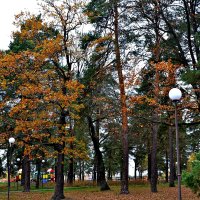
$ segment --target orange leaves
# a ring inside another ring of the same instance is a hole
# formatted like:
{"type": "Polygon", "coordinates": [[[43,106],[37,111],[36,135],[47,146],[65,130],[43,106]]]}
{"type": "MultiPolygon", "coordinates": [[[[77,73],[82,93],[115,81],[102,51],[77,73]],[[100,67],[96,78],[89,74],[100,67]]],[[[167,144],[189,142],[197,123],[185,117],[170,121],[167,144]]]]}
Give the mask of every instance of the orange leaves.
{"type": "Polygon", "coordinates": [[[65,86],[67,90],[67,94],[64,94],[62,90],[62,87],[60,86],[61,87],[60,90],[56,91],[51,90],[49,93],[45,94],[44,99],[46,102],[59,103],[62,107],[63,108],[68,107],[72,107],[77,110],[79,110],[83,107],[81,106],[83,105],[73,104],[77,99],[82,91],[82,90],[84,87],[84,86],[76,81],[70,81],[66,82],[65,86]]]}
{"type": "Polygon", "coordinates": [[[130,98],[130,102],[134,104],[144,104],[146,100],[146,96],[144,95],[142,96],[134,96],[130,98]]]}
{"type": "Polygon", "coordinates": [[[63,151],[64,154],[69,156],[70,157],[76,158],[83,159],[87,160],[88,158],[88,154],[86,150],[85,143],[82,141],[78,141],[78,140],[74,138],[69,138],[69,139],[68,143],[70,143],[69,141],[72,139],[72,142],[74,147],[73,149],[69,147],[70,146],[66,144],[66,145],[63,151]]]}
{"type": "MultiPolygon", "coordinates": [[[[70,67],[63,63],[63,58],[66,52],[63,53],[63,45],[67,48],[73,49],[73,41],[70,39],[63,44],[63,38],[57,31],[43,23],[39,17],[22,14],[16,17],[19,17],[17,22],[21,29],[13,34],[14,38],[13,48],[13,52],[9,52],[4,54],[0,54],[0,88],[5,90],[5,94],[2,102],[0,102],[0,109],[4,109],[8,104],[10,107],[7,115],[13,121],[12,128],[13,136],[18,138],[16,141],[20,147],[26,146],[25,154],[30,155],[38,148],[47,154],[51,146],[55,144],[70,143],[74,143],[84,151],[82,146],[78,144],[75,138],[69,137],[69,130],[65,129],[66,123],[66,112],[73,120],[78,118],[77,114],[83,106],[77,102],[78,99],[83,91],[84,86],[77,81],[72,80],[68,81],[68,74],[73,72],[69,71],[70,67]],[[48,146],[43,145],[48,143],[48,146]]],[[[71,55],[75,52],[70,52],[70,58],[75,62],[76,55],[71,55]]],[[[51,154],[55,150],[51,148],[51,154]]]]}
{"type": "Polygon", "coordinates": [[[36,46],[36,49],[40,50],[39,51],[39,53],[37,55],[37,59],[39,59],[41,61],[47,59],[45,58],[49,58],[57,56],[57,53],[60,53],[62,49],[62,44],[61,46],[62,38],[61,36],[58,36],[52,40],[47,39],[42,41],[41,43],[36,46]]]}
{"type": "MultiPolygon", "coordinates": [[[[176,65],[171,62],[171,60],[169,60],[166,62],[164,61],[156,63],[151,63],[151,64],[155,69],[156,71],[159,75],[159,80],[156,81],[158,81],[163,85],[168,85],[169,87],[175,84],[176,82],[176,76],[177,70],[181,67],[180,65],[176,65]]],[[[169,90],[166,90],[166,87],[164,92],[165,94],[168,93],[169,90]]]]}
{"type": "MultiPolygon", "coordinates": [[[[112,34],[109,34],[103,37],[101,37],[93,41],[90,45],[90,47],[95,46],[93,45],[99,44],[112,39],[112,34]]],[[[101,50],[99,46],[99,51],[102,50],[102,48],[101,50]]]]}
{"type": "MultiPolygon", "coordinates": [[[[145,95],[139,96],[134,96],[130,98],[130,104],[146,104],[150,106],[152,106],[158,110],[156,111],[169,110],[170,110],[170,107],[165,103],[167,103],[165,99],[167,98],[168,100],[168,93],[171,88],[176,82],[176,76],[177,70],[181,67],[177,65],[175,65],[170,61],[172,60],[168,60],[168,62],[163,61],[156,63],[150,63],[151,67],[153,67],[148,70],[152,70],[154,81],[149,85],[152,85],[152,89],[145,95]]],[[[147,73],[148,74],[146,70],[145,73],[147,73]]]]}
{"type": "Polygon", "coordinates": [[[146,104],[150,106],[156,106],[157,104],[156,100],[152,98],[150,98],[145,95],[140,95],[142,96],[135,96],[130,98],[130,104],[138,104],[143,105],[141,104],[146,104]]]}

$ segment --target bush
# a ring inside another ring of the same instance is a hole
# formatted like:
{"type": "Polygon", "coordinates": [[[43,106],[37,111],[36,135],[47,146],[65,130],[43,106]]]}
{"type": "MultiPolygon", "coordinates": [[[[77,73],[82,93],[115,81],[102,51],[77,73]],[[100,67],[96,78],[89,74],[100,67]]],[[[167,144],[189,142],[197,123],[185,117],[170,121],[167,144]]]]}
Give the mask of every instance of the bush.
{"type": "Polygon", "coordinates": [[[182,178],[183,182],[187,187],[191,188],[193,192],[199,196],[200,196],[200,153],[196,153],[198,154],[195,154],[194,160],[189,160],[188,165],[188,170],[183,172],[182,178]]]}

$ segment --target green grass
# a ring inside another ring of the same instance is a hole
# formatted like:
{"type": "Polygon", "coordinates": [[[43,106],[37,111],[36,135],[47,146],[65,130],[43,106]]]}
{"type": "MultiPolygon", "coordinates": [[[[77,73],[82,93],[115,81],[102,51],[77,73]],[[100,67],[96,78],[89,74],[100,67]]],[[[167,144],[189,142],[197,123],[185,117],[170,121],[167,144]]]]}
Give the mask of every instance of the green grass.
{"type": "MultiPolygon", "coordinates": [[[[93,191],[97,191],[100,189],[96,186],[86,185],[79,185],[81,186],[76,185],[74,186],[65,186],[64,189],[66,191],[78,191],[82,190],[93,191]]],[[[42,184],[40,184],[40,188],[38,189],[35,188],[35,184],[31,183],[31,191],[36,192],[40,191],[41,192],[45,192],[54,191],[54,189],[55,183],[44,183],[42,188],[42,184]]],[[[23,191],[23,186],[20,185],[20,183],[18,183],[18,189],[17,187],[17,183],[13,183],[13,181],[10,186],[10,191],[23,191]]],[[[7,192],[8,188],[8,187],[7,183],[0,183],[0,192],[7,192]]]]}
{"type": "MultiPolygon", "coordinates": [[[[88,191],[94,192],[99,191],[99,187],[98,187],[91,181],[77,181],[72,185],[74,186],[65,185],[64,191],[85,191],[83,190],[88,191]]],[[[40,188],[38,189],[35,188],[35,183],[31,183],[31,191],[34,192],[47,192],[54,191],[55,183],[53,183],[47,182],[49,183],[44,183],[42,188],[42,184],[40,184],[40,188]]],[[[134,188],[150,188],[149,183],[148,181],[140,180],[134,180],[129,182],[129,187],[134,188]]],[[[20,185],[20,181],[18,184],[18,189],[17,187],[17,183],[11,182],[10,192],[11,191],[23,191],[23,186],[20,185]]],[[[119,190],[120,185],[120,181],[108,181],[109,186],[113,189],[111,190],[119,190]]],[[[7,183],[1,183],[0,181],[0,192],[7,192],[7,183]]],[[[160,186],[164,187],[168,187],[168,184],[166,183],[159,183],[160,186]]]]}
{"type": "MultiPolygon", "coordinates": [[[[109,182],[111,190],[109,191],[103,191],[105,192],[100,191],[99,187],[89,184],[89,186],[87,182],[80,182],[75,184],[75,186],[66,186],[64,190],[65,196],[70,199],[79,200],[85,199],[88,200],[100,199],[121,200],[127,199],[128,200],[136,200],[140,199],[151,200],[159,200],[163,199],[172,200],[177,199],[177,185],[173,188],[169,188],[168,184],[164,183],[158,183],[158,193],[151,193],[148,181],[143,184],[139,183],[130,182],[129,187],[130,194],[125,197],[125,199],[123,195],[120,195],[120,182],[109,182]]],[[[45,200],[49,200],[55,192],[53,188],[54,184],[46,184],[43,189],[35,190],[34,184],[32,184],[32,188],[30,193],[21,192],[23,188],[20,186],[19,190],[16,192],[13,182],[12,185],[10,195],[10,199],[15,200],[19,200],[23,199],[30,200],[39,200],[37,199],[45,200]]],[[[184,200],[199,200],[189,189],[183,186],[182,189],[182,195],[184,200]]],[[[0,200],[7,200],[7,183],[0,183],[0,200]]]]}

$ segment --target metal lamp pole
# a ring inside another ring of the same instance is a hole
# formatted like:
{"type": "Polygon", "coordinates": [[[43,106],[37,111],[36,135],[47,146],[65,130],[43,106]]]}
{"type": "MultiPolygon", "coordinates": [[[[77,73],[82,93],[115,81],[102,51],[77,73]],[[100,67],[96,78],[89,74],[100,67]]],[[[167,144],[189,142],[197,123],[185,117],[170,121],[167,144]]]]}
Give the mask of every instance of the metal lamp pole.
{"type": "Polygon", "coordinates": [[[9,139],[8,149],[7,156],[7,163],[8,177],[8,184],[7,199],[9,200],[10,198],[10,156],[11,158],[10,153],[11,151],[10,150],[12,145],[15,141],[16,140],[12,137],[10,138],[9,139]]]}
{"type": "MultiPolygon", "coordinates": [[[[44,173],[42,171],[42,190],[43,188],[43,184],[44,178],[43,180],[44,173]]],[[[43,166],[45,162],[45,160],[42,160],[42,169],[43,171],[43,166]]]]}
{"type": "Polygon", "coordinates": [[[177,111],[177,102],[181,99],[182,95],[181,91],[179,89],[175,88],[174,88],[169,91],[169,98],[174,102],[175,108],[175,121],[176,137],[176,141],[177,157],[177,168],[178,184],[178,200],[182,200],[181,193],[181,176],[180,163],[180,159],[179,142],[179,137],[178,128],[177,111]]]}
{"type": "MultiPolygon", "coordinates": [[[[20,158],[17,158],[17,162],[18,170],[19,172],[20,166],[20,158]]],[[[18,187],[19,177],[19,173],[17,173],[17,181],[16,179],[17,185],[17,190],[18,192],[18,187]]]]}

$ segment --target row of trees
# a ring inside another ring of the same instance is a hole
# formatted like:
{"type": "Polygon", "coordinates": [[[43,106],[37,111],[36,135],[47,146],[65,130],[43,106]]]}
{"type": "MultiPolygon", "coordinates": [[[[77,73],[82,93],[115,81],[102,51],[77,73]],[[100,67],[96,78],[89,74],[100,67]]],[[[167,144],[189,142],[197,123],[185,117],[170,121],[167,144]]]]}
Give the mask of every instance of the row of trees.
{"type": "MultiPolygon", "coordinates": [[[[174,186],[175,170],[174,141],[174,108],[168,97],[169,90],[173,87],[179,87],[183,93],[182,103],[178,106],[181,137],[181,152],[182,168],[186,162],[188,153],[197,151],[199,146],[199,128],[200,94],[199,73],[200,50],[199,20],[200,4],[197,0],[182,0],[178,1],[168,0],[155,0],[147,1],[141,0],[129,1],[125,0],[71,1],[43,0],[41,4],[42,12],[37,16],[26,13],[22,13],[16,16],[17,31],[13,33],[13,38],[7,51],[1,51],[0,59],[1,99],[0,105],[1,113],[1,143],[3,148],[10,135],[15,136],[17,142],[16,151],[24,160],[24,177],[28,177],[28,172],[30,160],[39,160],[50,157],[56,157],[56,183],[55,192],[52,199],[64,199],[64,179],[63,174],[65,157],[68,157],[68,177],[69,183],[73,183],[74,164],[81,160],[93,159],[94,170],[97,174],[96,180],[102,191],[109,189],[106,179],[105,171],[110,179],[115,172],[121,172],[121,194],[128,194],[128,176],[129,154],[133,154],[136,168],[141,167],[145,160],[148,160],[148,177],[151,182],[151,192],[157,192],[157,186],[158,170],[166,171],[166,178],[168,182],[168,164],[170,168],[170,175],[169,180],[170,186],[174,186]]],[[[25,184],[25,190],[29,192],[30,188],[25,184]]]]}

